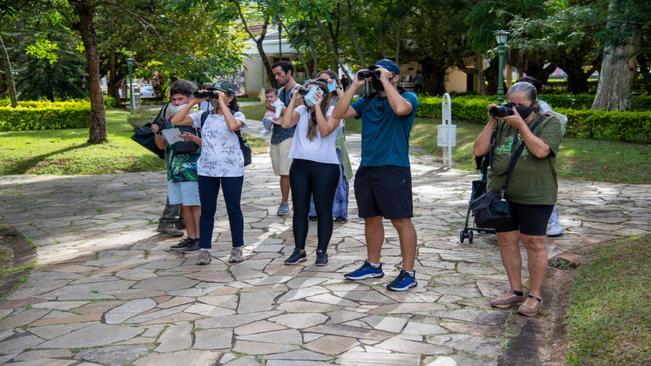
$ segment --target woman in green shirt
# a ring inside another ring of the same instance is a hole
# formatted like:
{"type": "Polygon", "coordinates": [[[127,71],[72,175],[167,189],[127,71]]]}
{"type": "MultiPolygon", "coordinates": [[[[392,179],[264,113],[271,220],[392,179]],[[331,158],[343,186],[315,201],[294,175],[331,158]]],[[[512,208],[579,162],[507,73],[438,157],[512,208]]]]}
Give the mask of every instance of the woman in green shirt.
{"type": "MultiPolygon", "coordinates": [[[[524,147],[511,174],[505,193],[511,212],[511,221],[496,229],[500,252],[512,291],[490,301],[491,305],[498,308],[509,308],[519,304],[518,313],[528,316],[533,316],[539,313],[542,307],[541,289],[548,261],[545,237],[547,223],[557,197],[557,178],[555,159],[562,137],[560,121],[554,116],[542,114],[538,105],[536,89],[532,84],[524,82],[514,83],[507,94],[508,102],[513,108],[513,114],[495,118],[490,112],[488,122],[475,141],[474,148],[474,156],[482,156],[492,152],[492,159],[488,174],[488,189],[494,191],[502,190],[507,180],[507,171],[513,155],[520,143],[524,142],[524,147]],[[519,244],[521,239],[527,252],[530,281],[530,290],[528,296],[524,295],[522,284],[521,269],[522,262],[519,244]],[[490,144],[494,132],[496,142],[490,144]]],[[[489,105],[489,110],[495,105],[489,105]]]]}

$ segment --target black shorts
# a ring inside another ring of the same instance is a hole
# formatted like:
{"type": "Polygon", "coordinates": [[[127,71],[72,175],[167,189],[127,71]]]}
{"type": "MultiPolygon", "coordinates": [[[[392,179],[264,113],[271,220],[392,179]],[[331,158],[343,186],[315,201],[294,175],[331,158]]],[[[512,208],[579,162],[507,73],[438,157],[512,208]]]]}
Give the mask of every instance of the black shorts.
{"type": "Polygon", "coordinates": [[[368,218],[378,216],[382,216],[387,219],[408,218],[413,217],[412,183],[410,170],[408,167],[390,166],[376,166],[372,167],[360,167],[355,174],[354,187],[354,192],[358,207],[358,215],[362,218],[368,218]]]}
{"type": "Polygon", "coordinates": [[[509,205],[511,214],[511,220],[507,223],[497,228],[496,227],[496,232],[501,232],[518,231],[523,234],[533,236],[544,236],[546,232],[548,221],[553,209],[554,205],[533,205],[513,203],[509,201],[509,205]]]}

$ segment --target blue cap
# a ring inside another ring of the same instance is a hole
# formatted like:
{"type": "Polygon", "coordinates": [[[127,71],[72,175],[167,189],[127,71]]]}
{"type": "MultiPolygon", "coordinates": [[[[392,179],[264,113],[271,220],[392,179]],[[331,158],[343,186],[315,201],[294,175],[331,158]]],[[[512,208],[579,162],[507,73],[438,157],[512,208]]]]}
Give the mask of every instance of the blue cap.
{"type": "Polygon", "coordinates": [[[381,59],[376,62],[375,65],[377,67],[381,67],[393,73],[394,74],[400,74],[400,68],[398,64],[394,61],[384,58],[386,59],[381,59]]]}

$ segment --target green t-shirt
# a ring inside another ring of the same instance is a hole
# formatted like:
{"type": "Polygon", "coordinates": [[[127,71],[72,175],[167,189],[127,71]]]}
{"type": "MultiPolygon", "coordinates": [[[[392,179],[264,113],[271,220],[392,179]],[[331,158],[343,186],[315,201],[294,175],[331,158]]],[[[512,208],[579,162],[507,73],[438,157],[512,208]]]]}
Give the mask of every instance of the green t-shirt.
{"type": "Polygon", "coordinates": [[[198,181],[197,166],[197,161],[200,154],[199,152],[190,154],[186,153],[177,153],[168,147],[168,162],[167,177],[169,182],[193,182],[198,181]]]}
{"type": "MultiPolygon", "coordinates": [[[[543,140],[550,147],[551,152],[547,157],[540,159],[532,155],[525,146],[519,159],[512,173],[506,192],[507,199],[512,202],[522,204],[554,205],[556,203],[558,186],[555,158],[562,140],[561,123],[557,117],[548,115],[542,115],[543,121],[535,128],[534,134],[543,140]]],[[[488,172],[488,189],[498,191],[503,187],[507,177],[506,173],[512,156],[521,140],[517,129],[503,122],[498,122],[496,126],[497,130],[496,141],[492,164],[488,172]],[[513,138],[517,138],[516,145],[513,145],[513,138]]],[[[532,125],[537,121],[532,121],[532,125]]]]}

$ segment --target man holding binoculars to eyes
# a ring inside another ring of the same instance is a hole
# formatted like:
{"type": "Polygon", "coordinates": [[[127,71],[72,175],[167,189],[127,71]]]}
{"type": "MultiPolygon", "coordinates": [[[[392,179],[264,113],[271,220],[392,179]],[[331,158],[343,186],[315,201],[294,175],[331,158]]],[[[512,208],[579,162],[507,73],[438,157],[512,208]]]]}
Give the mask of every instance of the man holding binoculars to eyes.
{"type": "Polygon", "coordinates": [[[388,59],[381,59],[373,66],[359,71],[353,81],[351,86],[339,100],[332,115],[336,118],[362,118],[362,161],[356,174],[354,184],[359,216],[365,219],[365,234],[368,258],[360,268],[344,275],[348,280],[360,280],[370,278],[380,278],[384,276],[380,255],[384,237],[383,218],[389,219],[398,232],[403,262],[399,275],[386,288],[393,291],[405,291],[417,285],[414,268],[417,238],[415,229],[411,221],[413,210],[411,178],[409,159],[409,137],[418,105],[418,100],[416,95],[397,86],[400,76],[400,69],[397,63],[388,59]],[[369,81],[375,91],[350,104],[356,92],[369,81]]]}

